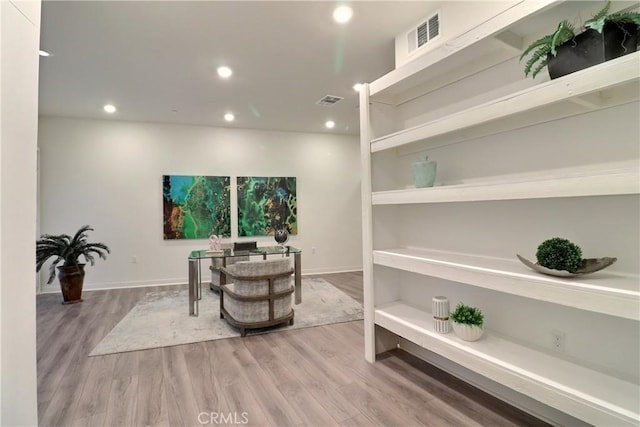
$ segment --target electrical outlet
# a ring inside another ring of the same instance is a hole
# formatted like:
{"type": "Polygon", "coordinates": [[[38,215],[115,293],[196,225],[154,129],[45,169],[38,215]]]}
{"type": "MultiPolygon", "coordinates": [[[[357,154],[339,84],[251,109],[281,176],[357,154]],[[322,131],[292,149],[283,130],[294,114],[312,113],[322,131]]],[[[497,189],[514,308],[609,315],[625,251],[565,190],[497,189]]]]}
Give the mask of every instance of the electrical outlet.
{"type": "Polygon", "coordinates": [[[552,333],[551,337],[552,341],[551,342],[551,346],[553,351],[565,353],[565,333],[561,331],[555,330],[553,330],[552,333]]]}

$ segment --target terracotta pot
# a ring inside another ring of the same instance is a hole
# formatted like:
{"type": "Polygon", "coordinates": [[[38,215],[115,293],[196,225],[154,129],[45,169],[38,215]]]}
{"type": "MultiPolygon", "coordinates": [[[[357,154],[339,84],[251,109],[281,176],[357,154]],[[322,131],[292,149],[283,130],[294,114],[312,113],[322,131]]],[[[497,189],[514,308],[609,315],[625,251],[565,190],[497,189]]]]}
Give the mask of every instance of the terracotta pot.
{"type": "Polygon", "coordinates": [[[82,302],[82,292],[85,273],[84,268],[84,264],[78,264],[78,266],[67,266],[57,267],[58,271],[58,277],[60,284],[63,297],[63,304],[73,304],[82,302]]]}

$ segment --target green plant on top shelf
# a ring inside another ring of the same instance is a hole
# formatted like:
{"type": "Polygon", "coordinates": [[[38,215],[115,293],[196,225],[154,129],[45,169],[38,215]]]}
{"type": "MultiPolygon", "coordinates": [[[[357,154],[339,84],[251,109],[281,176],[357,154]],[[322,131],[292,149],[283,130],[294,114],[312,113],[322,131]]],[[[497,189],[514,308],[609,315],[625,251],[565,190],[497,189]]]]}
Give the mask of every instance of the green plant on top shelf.
{"type": "Polygon", "coordinates": [[[590,19],[584,23],[584,27],[588,29],[592,29],[602,33],[604,27],[607,22],[612,22],[620,25],[630,23],[635,24],[637,28],[640,28],[640,13],[631,11],[612,13],[614,14],[608,14],[610,7],[610,1],[608,1],[604,7],[590,19]]]}
{"type": "Polygon", "coordinates": [[[480,309],[460,303],[459,303],[451,314],[450,316],[451,320],[457,323],[464,324],[480,326],[481,327],[483,325],[484,317],[480,309]]]}
{"type": "Polygon", "coordinates": [[[604,7],[599,11],[590,19],[586,21],[577,34],[575,26],[565,19],[560,22],[554,32],[535,41],[524,50],[520,57],[521,62],[527,55],[531,54],[525,65],[524,72],[527,77],[530,73],[533,78],[548,64],[549,58],[557,56],[558,51],[558,47],[576,37],[576,35],[588,30],[594,30],[602,34],[607,23],[614,23],[624,35],[622,43],[625,53],[627,53],[627,48],[624,43],[633,36],[629,30],[634,28],[625,25],[634,25],[636,33],[640,28],[640,13],[631,11],[626,11],[609,14],[611,4],[608,0],[604,7]]]}
{"type": "Polygon", "coordinates": [[[542,242],[537,249],[536,256],[538,264],[549,269],[560,270],[565,270],[572,273],[576,273],[583,263],[581,248],[568,240],[563,238],[555,237],[542,242]]]}
{"type": "Polygon", "coordinates": [[[548,64],[548,59],[549,55],[557,55],[557,47],[570,40],[575,37],[575,26],[566,20],[564,20],[559,23],[555,32],[545,36],[535,41],[526,48],[520,56],[520,60],[533,51],[531,56],[526,63],[524,71],[527,77],[531,74],[533,78],[548,64]]]}

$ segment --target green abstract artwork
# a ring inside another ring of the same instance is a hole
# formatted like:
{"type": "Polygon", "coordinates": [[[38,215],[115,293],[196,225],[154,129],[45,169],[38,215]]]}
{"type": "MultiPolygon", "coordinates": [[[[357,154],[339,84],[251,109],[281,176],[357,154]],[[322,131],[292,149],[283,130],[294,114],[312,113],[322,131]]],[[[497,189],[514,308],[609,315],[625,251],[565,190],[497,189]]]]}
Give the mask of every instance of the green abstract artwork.
{"type": "Polygon", "coordinates": [[[224,237],[231,237],[230,210],[230,176],[201,176],[163,175],[163,217],[164,239],[198,239],[207,238],[213,234],[224,237]]]}
{"type": "Polygon", "coordinates": [[[274,235],[275,230],[284,228],[292,235],[296,235],[298,231],[297,218],[296,177],[237,177],[238,221],[238,236],[259,236],[274,235]]]}

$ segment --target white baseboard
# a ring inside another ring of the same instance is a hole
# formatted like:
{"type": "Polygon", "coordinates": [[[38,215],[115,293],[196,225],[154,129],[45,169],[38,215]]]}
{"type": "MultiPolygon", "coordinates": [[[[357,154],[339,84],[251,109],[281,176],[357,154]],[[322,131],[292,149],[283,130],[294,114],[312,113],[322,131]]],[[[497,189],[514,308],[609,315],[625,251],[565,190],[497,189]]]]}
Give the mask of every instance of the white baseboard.
{"type": "Polygon", "coordinates": [[[346,266],[326,269],[328,268],[307,269],[303,269],[302,276],[310,275],[327,274],[343,273],[363,271],[362,266],[346,266]]]}
{"type": "MultiPolygon", "coordinates": [[[[184,278],[178,278],[176,279],[162,279],[143,281],[120,282],[108,283],[85,283],[83,286],[83,291],[91,291],[115,289],[120,289],[140,287],[162,286],[181,285],[185,285],[189,282],[184,278]]],[[[57,281],[49,285],[45,285],[39,293],[41,294],[56,293],[60,293],[60,288],[57,281]]]]}
{"type": "MultiPolygon", "coordinates": [[[[138,287],[181,285],[188,284],[188,279],[186,278],[159,279],[139,281],[104,283],[85,283],[83,287],[83,291],[133,288],[138,287]]],[[[310,269],[302,271],[302,276],[324,274],[328,274],[363,271],[359,265],[354,267],[340,267],[333,269],[310,269]]],[[[54,283],[43,286],[39,294],[60,293],[60,288],[57,279],[54,283]]],[[[203,275],[203,283],[208,282],[207,278],[203,275]]]]}

